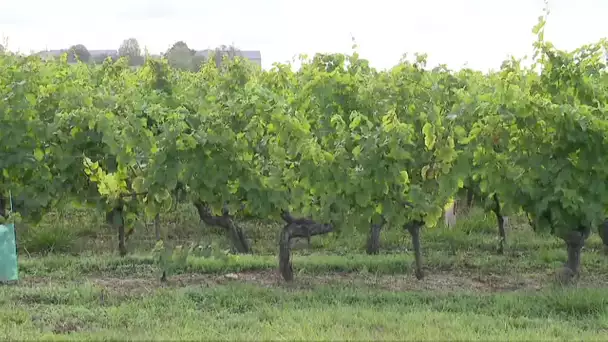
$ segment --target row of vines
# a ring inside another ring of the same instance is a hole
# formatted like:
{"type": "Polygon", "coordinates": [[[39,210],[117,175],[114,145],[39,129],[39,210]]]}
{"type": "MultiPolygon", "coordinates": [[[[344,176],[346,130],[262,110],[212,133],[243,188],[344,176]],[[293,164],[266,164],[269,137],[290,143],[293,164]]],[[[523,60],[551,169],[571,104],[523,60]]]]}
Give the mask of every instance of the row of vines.
{"type": "MultiPolygon", "coordinates": [[[[487,73],[466,69],[456,72],[441,66],[428,70],[424,56],[402,61],[390,70],[378,71],[357,55],[318,55],[304,60],[299,71],[281,63],[264,72],[243,59],[205,64],[195,73],[170,68],[165,60],[148,59],[143,67],[134,71],[124,59],[96,66],[67,64],[66,59],[46,63],[35,57],[0,55],[0,216],[15,219],[6,212],[9,190],[19,216],[35,221],[49,210],[68,205],[92,205],[107,213],[107,220],[118,232],[121,256],[126,254],[125,233],[142,217],[153,219],[173,208],[178,200],[194,203],[203,222],[223,227],[240,253],[252,250],[237,221],[242,216],[286,221],[280,236],[279,266],[285,280],[293,280],[289,240],[351,229],[360,229],[370,232],[369,253],[376,251],[380,231],[388,227],[406,229],[412,236],[416,260],[416,277],[423,278],[420,230],[438,225],[445,206],[463,188],[480,193],[496,216],[504,247],[503,215],[526,213],[534,230],[549,230],[564,240],[568,250],[567,271],[578,274],[582,246],[592,230],[602,227],[608,208],[608,77],[604,55],[605,41],[570,52],[559,51],[543,39],[544,18],[533,30],[538,35],[533,66],[525,68],[515,59],[504,62],[498,71],[487,73]]],[[[605,228],[599,231],[608,245],[605,228]]]]}

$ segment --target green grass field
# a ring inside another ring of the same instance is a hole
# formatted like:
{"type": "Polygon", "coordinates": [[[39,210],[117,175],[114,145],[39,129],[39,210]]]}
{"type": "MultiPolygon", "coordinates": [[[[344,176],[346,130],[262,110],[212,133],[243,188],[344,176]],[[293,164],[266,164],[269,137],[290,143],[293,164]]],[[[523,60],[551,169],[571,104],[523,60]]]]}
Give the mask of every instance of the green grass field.
{"type": "MultiPolygon", "coordinates": [[[[365,234],[349,235],[345,233],[313,238],[311,247],[297,243],[294,261],[296,281],[286,285],[277,273],[276,244],[280,223],[243,223],[256,254],[214,259],[191,254],[186,263],[176,268],[166,284],[159,281],[159,269],[151,252],[154,242],[152,229],[139,229],[129,241],[130,255],[121,259],[116,252],[117,238],[101,223],[101,217],[85,211],[73,211],[68,213],[49,215],[38,228],[18,226],[20,249],[20,282],[0,287],[0,339],[9,340],[321,340],[608,340],[608,256],[603,255],[601,242],[595,231],[584,249],[582,274],[576,285],[562,286],[554,278],[566,258],[563,243],[554,237],[536,234],[520,220],[511,219],[505,256],[495,252],[498,241],[493,217],[477,211],[458,223],[455,229],[438,228],[422,232],[426,278],[418,282],[413,274],[413,256],[409,235],[397,229],[383,231],[382,254],[375,256],[365,255],[365,234]]],[[[218,231],[198,223],[192,208],[185,206],[175,213],[163,216],[162,226],[175,243],[194,242],[219,250],[227,248],[227,242],[218,231]]]]}

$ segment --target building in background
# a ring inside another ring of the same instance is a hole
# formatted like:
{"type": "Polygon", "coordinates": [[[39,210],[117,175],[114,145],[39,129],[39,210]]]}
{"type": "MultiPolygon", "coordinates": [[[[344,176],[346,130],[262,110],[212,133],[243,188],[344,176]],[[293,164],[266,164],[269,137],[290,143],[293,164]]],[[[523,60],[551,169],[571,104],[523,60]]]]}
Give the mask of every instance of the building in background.
{"type": "MultiPolygon", "coordinates": [[[[261,53],[262,52],[258,51],[235,50],[234,49],[234,54],[246,58],[256,64],[261,66],[261,53]]],[[[203,57],[207,59],[211,53],[215,52],[216,50],[207,49],[205,50],[196,51],[195,56],[203,57]]],[[[223,54],[230,55],[233,51],[229,50],[225,50],[223,54]]]]}

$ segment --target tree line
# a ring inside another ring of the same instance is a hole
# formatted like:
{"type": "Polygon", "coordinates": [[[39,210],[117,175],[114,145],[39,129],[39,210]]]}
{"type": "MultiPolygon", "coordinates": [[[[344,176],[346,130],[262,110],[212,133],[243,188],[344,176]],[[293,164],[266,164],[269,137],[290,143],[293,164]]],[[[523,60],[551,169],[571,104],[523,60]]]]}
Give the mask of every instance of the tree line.
{"type": "MultiPolygon", "coordinates": [[[[128,38],[121,43],[116,55],[100,54],[102,55],[92,55],[84,44],[79,44],[73,45],[66,51],[69,62],[81,61],[85,63],[94,63],[99,64],[108,58],[115,60],[121,57],[127,57],[130,66],[142,66],[146,57],[140,46],[136,38],[128,38]]],[[[171,66],[177,69],[192,71],[198,71],[207,58],[206,56],[198,55],[196,50],[190,48],[185,41],[177,41],[167,50],[160,56],[166,58],[171,66]]],[[[213,50],[216,63],[220,64],[224,55],[229,58],[242,57],[241,50],[233,45],[220,45],[213,50]]],[[[0,45],[0,52],[2,47],[0,45]]]]}

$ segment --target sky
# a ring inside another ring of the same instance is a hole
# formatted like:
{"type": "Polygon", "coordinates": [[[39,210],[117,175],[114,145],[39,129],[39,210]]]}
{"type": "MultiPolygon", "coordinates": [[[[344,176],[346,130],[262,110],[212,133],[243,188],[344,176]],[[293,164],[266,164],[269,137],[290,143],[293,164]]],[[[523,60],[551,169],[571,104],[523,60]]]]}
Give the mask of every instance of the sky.
{"type": "MultiPolygon", "coordinates": [[[[8,49],[25,53],[49,49],[63,49],[75,44],[83,44],[89,49],[117,49],[124,39],[134,37],[153,54],[165,51],[176,41],[183,40],[192,48],[198,50],[233,44],[243,50],[261,50],[263,67],[268,68],[275,62],[285,62],[302,53],[311,55],[317,52],[352,52],[352,36],[356,41],[360,55],[377,68],[388,68],[396,64],[404,53],[428,53],[430,65],[445,64],[456,69],[466,66],[481,70],[496,68],[510,55],[520,58],[531,53],[534,36],[531,31],[545,7],[542,0],[297,0],[106,0],[87,3],[80,0],[0,0],[0,37],[8,38],[8,49]]],[[[608,36],[608,0],[549,0],[550,11],[545,36],[559,48],[569,50],[608,36]]]]}

